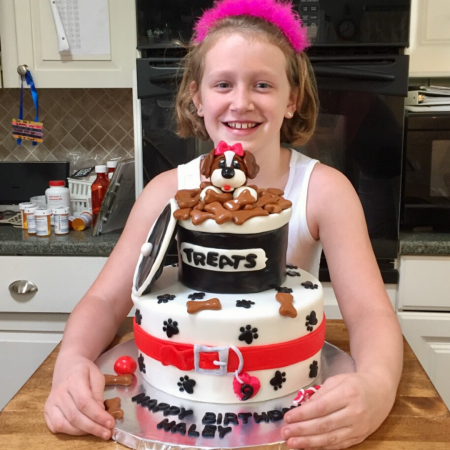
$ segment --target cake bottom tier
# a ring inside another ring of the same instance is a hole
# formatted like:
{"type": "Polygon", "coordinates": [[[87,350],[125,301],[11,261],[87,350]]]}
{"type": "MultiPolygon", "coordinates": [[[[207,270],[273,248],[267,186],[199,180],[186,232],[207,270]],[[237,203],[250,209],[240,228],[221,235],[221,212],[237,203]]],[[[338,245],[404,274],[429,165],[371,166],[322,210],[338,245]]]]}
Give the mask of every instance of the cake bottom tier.
{"type": "MultiPolygon", "coordinates": [[[[233,373],[219,376],[193,371],[182,371],[172,366],[163,366],[159,361],[139,352],[140,365],[146,369],[140,373],[148,383],[166,393],[191,400],[203,402],[226,404],[241,403],[242,401],[234,392],[233,386],[235,377],[233,373]]],[[[285,396],[289,393],[295,393],[300,389],[312,384],[319,374],[319,364],[321,360],[321,350],[311,358],[292,365],[276,369],[253,371],[249,375],[258,379],[260,388],[254,397],[247,399],[245,403],[265,401],[285,396]]],[[[250,378],[250,383],[254,389],[254,378],[250,378]]]]}

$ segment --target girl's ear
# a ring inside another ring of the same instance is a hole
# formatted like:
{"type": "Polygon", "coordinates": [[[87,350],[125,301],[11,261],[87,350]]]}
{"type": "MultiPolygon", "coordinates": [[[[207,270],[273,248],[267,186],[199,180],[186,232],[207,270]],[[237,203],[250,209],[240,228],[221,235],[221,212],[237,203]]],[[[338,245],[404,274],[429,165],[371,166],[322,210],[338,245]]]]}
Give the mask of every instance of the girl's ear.
{"type": "Polygon", "coordinates": [[[197,114],[199,117],[203,117],[203,113],[202,108],[200,93],[196,82],[192,81],[190,84],[189,89],[192,100],[197,110],[197,114]]]}
{"type": "Polygon", "coordinates": [[[292,89],[289,97],[289,101],[287,107],[290,112],[291,110],[293,114],[295,113],[297,109],[298,89],[296,88],[294,89],[292,89]]]}

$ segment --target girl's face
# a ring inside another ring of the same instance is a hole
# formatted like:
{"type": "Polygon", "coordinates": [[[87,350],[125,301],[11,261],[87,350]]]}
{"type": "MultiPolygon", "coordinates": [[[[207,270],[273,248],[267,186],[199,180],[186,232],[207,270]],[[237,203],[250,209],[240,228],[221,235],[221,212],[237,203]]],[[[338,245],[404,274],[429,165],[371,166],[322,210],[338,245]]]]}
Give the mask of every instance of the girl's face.
{"type": "Polygon", "coordinates": [[[237,142],[242,142],[244,149],[254,153],[265,149],[280,148],[280,129],[284,118],[296,110],[296,93],[292,92],[286,73],[286,59],[280,48],[261,39],[253,38],[249,39],[239,33],[221,37],[205,55],[203,76],[199,89],[195,90],[193,85],[193,100],[198,110],[198,115],[204,118],[206,128],[215,145],[222,140],[231,145],[237,142]]]}

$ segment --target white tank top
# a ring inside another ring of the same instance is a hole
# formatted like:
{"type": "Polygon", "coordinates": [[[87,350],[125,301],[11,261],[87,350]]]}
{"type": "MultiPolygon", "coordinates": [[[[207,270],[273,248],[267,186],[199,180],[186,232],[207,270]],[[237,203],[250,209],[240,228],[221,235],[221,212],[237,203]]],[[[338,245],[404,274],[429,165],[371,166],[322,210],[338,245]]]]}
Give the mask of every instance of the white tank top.
{"type": "MultiPolygon", "coordinates": [[[[288,181],[285,188],[284,197],[288,199],[293,203],[292,210],[292,216],[289,223],[289,241],[287,255],[287,262],[294,264],[300,268],[318,277],[320,259],[322,250],[322,246],[320,242],[312,237],[307,224],[306,213],[307,196],[310,177],[314,167],[318,160],[312,159],[296,151],[291,150],[290,168],[288,181]]],[[[200,173],[200,162],[203,157],[202,155],[186,164],[178,166],[178,189],[194,189],[199,187],[201,182],[200,173]]]]}

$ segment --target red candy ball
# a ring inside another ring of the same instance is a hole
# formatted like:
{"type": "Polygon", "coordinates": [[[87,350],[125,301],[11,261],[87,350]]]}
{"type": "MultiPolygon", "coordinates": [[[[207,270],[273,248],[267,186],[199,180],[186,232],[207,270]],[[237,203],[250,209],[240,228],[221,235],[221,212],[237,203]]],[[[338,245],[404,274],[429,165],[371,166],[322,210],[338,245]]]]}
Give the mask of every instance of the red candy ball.
{"type": "Polygon", "coordinates": [[[120,356],[116,361],[114,365],[114,371],[119,375],[132,374],[136,371],[137,367],[137,365],[135,361],[132,357],[128,356],[120,356]]]}

